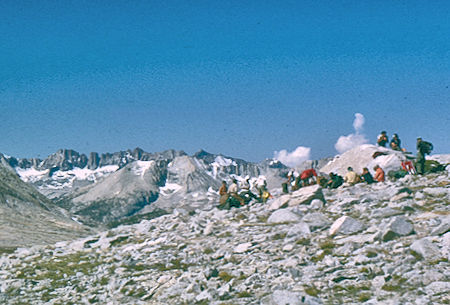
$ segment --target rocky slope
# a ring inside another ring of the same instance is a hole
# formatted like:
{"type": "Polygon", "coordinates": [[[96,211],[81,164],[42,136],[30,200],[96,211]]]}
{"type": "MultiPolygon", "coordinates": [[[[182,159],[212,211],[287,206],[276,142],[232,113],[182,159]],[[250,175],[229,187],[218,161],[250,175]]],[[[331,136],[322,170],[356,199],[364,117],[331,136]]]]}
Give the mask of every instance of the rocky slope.
{"type": "Polygon", "coordinates": [[[0,302],[12,304],[213,304],[448,304],[450,300],[450,212],[450,174],[445,172],[423,176],[407,176],[399,180],[371,185],[362,184],[331,190],[323,190],[315,186],[305,188],[291,194],[281,196],[274,190],[274,198],[265,204],[256,204],[228,211],[210,207],[200,208],[190,213],[184,209],[176,209],[171,214],[129,226],[124,226],[82,239],[58,243],[54,245],[17,250],[0,258],[0,302]]]}
{"type": "Polygon", "coordinates": [[[37,244],[42,244],[53,243],[57,241],[77,238],[92,232],[91,230],[77,223],[71,219],[66,211],[58,207],[52,202],[29,185],[23,182],[16,174],[12,168],[0,164],[0,249],[13,248],[20,246],[29,246],[37,244]]]}

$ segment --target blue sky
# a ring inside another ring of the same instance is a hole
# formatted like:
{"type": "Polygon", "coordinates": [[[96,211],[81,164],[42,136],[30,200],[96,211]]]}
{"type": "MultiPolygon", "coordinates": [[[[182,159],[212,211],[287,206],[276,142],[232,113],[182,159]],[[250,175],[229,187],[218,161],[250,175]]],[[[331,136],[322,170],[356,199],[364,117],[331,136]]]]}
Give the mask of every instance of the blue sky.
{"type": "Polygon", "coordinates": [[[405,146],[414,152],[415,138],[421,136],[435,145],[435,153],[450,153],[450,4],[445,1],[14,1],[0,1],[0,152],[19,157],[45,157],[60,148],[71,148],[81,152],[110,152],[138,147],[150,152],[174,148],[193,153],[201,149],[254,161],[272,157],[275,151],[285,149],[292,152],[298,146],[310,147],[313,158],[336,155],[334,145],[340,136],[352,133],[354,114],[361,113],[365,116],[364,134],[373,143],[381,130],[399,134],[405,146]]]}

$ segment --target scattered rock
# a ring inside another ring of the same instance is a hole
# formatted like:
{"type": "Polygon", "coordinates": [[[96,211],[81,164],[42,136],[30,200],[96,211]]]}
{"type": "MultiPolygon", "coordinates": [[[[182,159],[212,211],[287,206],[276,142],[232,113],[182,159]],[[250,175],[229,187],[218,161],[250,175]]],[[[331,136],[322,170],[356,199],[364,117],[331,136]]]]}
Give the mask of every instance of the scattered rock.
{"type": "Polygon", "coordinates": [[[397,237],[400,236],[405,236],[413,233],[414,231],[414,227],[411,222],[404,217],[403,216],[399,216],[394,219],[394,220],[390,222],[387,229],[384,232],[382,236],[382,240],[385,242],[392,240],[397,237]]]}
{"type": "Polygon", "coordinates": [[[267,221],[270,223],[275,223],[294,222],[299,222],[301,219],[301,217],[290,210],[286,209],[282,209],[274,211],[267,221]]]}
{"type": "Polygon", "coordinates": [[[321,202],[325,202],[324,196],[322,190],[322,188],[318,185],[315,185],[311,186],[303,187],[296,191],[291,194],[291,198],[288,203],[289,206],[293,206],[303,204],[308,204],[312,202],[312,200],[317,199],[323,201],[321,202]]]}
{"type": "Polygon", "coordinates": [[[340,234],[345,234],[343,235],[356,233],[362,230],[363,230],[364,226],[362,223],[348,216],[342,216],[333,223],[329,231],[330,236],[331,235],[340,234]]]}
{"type": "Polygon", "coordinates": [[[252,244],[248,242],[249,243],[243,243],[236,246],[233,251],[235,253],[243,253],[247,252],[252,245],[252,244]]]}
{"type": "Polygon", "coordinates": [[[431,242],[428,238],[424,238],[417,240],[411,244],[410,249],[417,253],[425,259],[428,260],[436,260],[440,258],[441,254],[438,247],[431,242]]]}
{"type": "Polygon", "coordinates": [[[302,220],[309,225],[309,227],[313,230],[330,226],[331,223],[329,219],[323,214],[319,212],[315,212],[317,213],[311,213],[304,216],[302,220]]]}

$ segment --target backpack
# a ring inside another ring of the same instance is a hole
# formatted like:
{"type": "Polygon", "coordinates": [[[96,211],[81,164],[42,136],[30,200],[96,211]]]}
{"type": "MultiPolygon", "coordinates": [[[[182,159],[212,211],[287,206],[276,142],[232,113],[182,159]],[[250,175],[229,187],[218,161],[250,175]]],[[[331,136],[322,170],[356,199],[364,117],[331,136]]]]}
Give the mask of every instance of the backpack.
{"type": "Polygon", "coordinates": [[[423,146],[422,150],[424,154],[430,154],[433,149],[433,147],[432,143],[424,141],[422,143],[422,148],[423,146]]]}

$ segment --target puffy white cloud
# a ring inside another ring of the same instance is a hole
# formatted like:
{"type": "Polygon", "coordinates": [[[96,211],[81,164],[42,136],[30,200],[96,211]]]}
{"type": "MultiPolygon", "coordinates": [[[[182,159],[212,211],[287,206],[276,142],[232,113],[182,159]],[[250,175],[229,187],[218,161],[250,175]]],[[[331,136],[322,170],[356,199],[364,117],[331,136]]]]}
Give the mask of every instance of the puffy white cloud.
{"type": "Polygon", "coordinates": [[[365,119],[363,115],[359,113],[355,113],[355,118],[353,122],[353,126],[356,132],[345,136],[340,136],[335,145],[335,149],[340,153],[343,153],[355,147],[369,142],[364,134],[360,133],[363,129],[363,126],[365,122],[365,119]]]}
{"type": "Polygon", "coordinates": [[[353,124],[353,126],[356,132],[359,133],[361,131],[362,131],[364,123],[365,123],[365,117],[360,113],[355,113],[355,118],[353,124]]]}
{"type": "Polygon", "coordinates": [[[360,134],[349,134],[351,135],[343,136],[339,137],[339,138],[335,145],[336,150],[340,153],[343,153],[357,146],[368,143],[368,141],[364,135],[360,134]]]}
{"type": "Polygon", "coordinates": [[[299,146],[292,152],[288,152],[287,150],[275,151],[274,154],[274,158],[287,166],[291,167],[295,167],[299,165],[303,162],[310,159],[311,148],[300,146],[299,146]]]}

